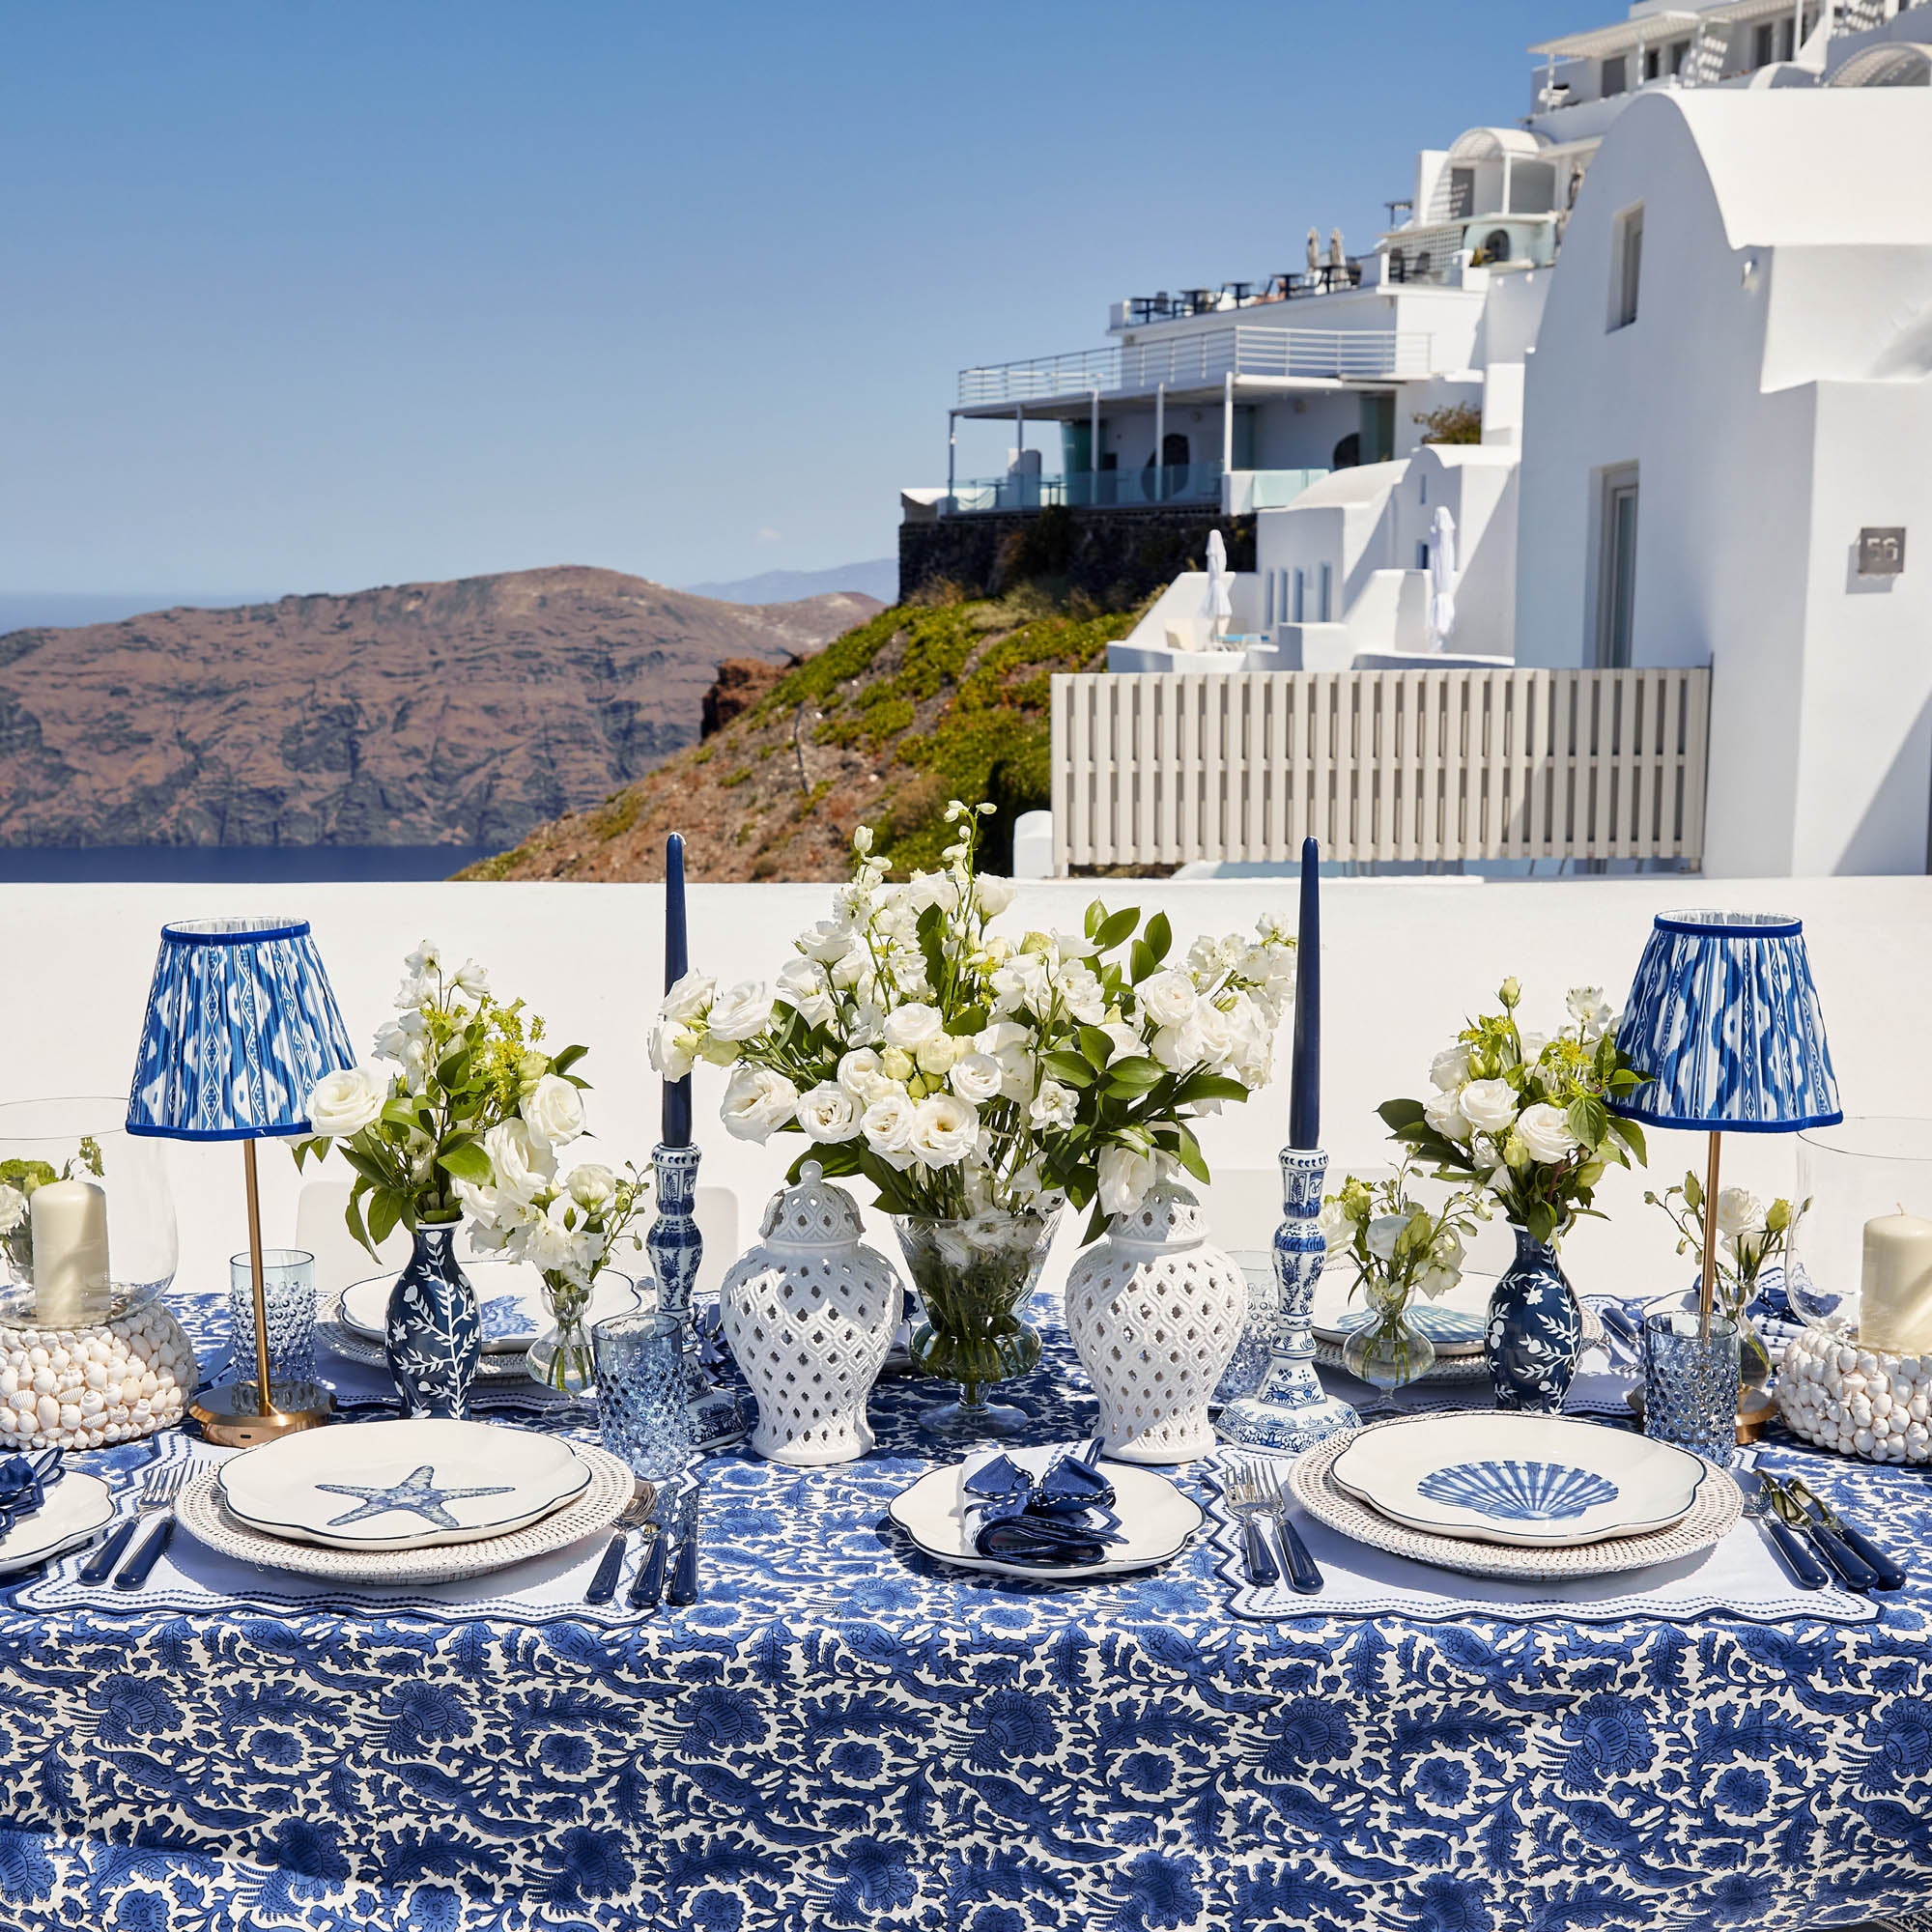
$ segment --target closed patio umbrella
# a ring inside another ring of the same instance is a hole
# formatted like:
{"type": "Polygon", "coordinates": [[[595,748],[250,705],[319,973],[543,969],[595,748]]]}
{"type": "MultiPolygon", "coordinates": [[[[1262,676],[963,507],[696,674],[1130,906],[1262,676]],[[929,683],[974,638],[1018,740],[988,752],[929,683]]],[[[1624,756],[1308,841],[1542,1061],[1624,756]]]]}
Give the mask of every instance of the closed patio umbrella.
{"type": "Polygon", "coordinates": [[[1436,507],[1432,523],[1429,564],[1430,589],[1427,613],[1428,647],[1439,651],[1457,624],[1455,586],[1457,575],[1456,524],[1446,505],[1436,507]]]}
{"type": "Polygon", "coordinates": [[[1319,270],[1321,262],[1319,231],[1312,225],[1308,232],[1306,247],[1306,265],[1311,273],[1319,270]]]}
{"type": "Polygon", "coordinates": [[[1347,262],[1342,232],[1338,226],[1331,230],[1329,244],[1329,265],[1338,270],[1347,267],[1347,262]]]}
{"type": "Polygon", "coordinates": [[[1221,532],[1215,528],[1209,532],[1207,545],[1208,587],[1203,611],[1208,621],[1208,648],[1224,649],[1228,623],[1232,618],[1232,576],[1228,569],[1225,545],[1221,532]]]}

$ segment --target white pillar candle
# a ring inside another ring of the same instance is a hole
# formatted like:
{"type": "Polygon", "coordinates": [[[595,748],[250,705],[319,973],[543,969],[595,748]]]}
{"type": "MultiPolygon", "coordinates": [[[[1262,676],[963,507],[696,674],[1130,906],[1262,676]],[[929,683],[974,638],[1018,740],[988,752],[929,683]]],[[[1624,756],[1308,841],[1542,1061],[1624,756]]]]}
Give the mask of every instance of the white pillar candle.
{"type": "Polygon", "coordinates": [[[1932,1350],[1932,1220],[1902,1212],[1866,1221],[1864,1229],[1860,1312],[1860,1342],[1868,1350],[1913,1356],[1932,1350]]]}
{"type": "Polygon", "coordinates": [[[81,1325],[104,1305],[110,1295],[106,1196],[102,1189],[89,1181],[72,1179],[43,1184],[30,1198],[36,1319],[45,1327],[81,1325]]]}

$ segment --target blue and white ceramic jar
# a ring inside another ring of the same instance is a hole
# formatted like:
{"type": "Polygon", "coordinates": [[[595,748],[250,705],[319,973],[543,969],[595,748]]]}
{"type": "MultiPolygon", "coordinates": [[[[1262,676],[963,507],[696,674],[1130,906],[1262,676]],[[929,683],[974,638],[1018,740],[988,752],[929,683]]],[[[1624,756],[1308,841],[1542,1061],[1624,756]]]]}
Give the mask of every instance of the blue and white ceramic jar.
{"type": "Polygon", "coordinates": [[[415,1230],[412,1256],[393,1286],[385,1314],[385,1355],[406,1415],[468,1420],[469,1395],[481,1353],[481,1320],[476,1297],[453,1252],[459,1224],[421,1225],[415,1230]]]}
{"type": "Polygon", "coordinates": [[[1489,1303],[1485,1350],[1498,1408],[1547,1413],[1560,1412],[1581,1351],[1583,1323],[1573,1293],[1550,1244],[1535,1240],[1524,1228],[1515,1226],[1517,1252],[1509,1267],[1499,1278],[1489,1303]]]}

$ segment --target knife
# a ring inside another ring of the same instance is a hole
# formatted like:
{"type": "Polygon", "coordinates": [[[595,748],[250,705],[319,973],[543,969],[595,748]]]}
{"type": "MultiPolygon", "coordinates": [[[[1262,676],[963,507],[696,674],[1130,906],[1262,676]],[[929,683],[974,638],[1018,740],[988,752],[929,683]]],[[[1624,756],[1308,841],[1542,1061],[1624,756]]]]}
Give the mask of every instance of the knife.
{"type": "Polygon", "coordinates": [[[1803,1540],[1782,1519],[1776,1507],[1767,1511],[1767,1504],[1776,1504],[1771,1484],[1756,1467],[1746,1467],[1738,1478],[1741,1490],[1746,1476],[1757,1485],[1756,1495],[1747,1493],[1745,1516],[1765,1532],[1800,1587],[1808,1590],[1825,1588],[1831,1580],[1830,1574],[1804,1545],[1803,1540]]]}
{"type": "Polygon", "coordinates": [[[152,1570],[169,1546],[175,1526],[175,1520],[171,1512],[154,1530],[147,1541],[113,1578],[113,1586],[119,1589],[133,1590],[143,1585],[152,1570]]]}
{"type": "Polygon", "coordinates": [[[1812,1518],[1778,1478],[1766,1478],[1775,1505],[1784,1522],[1803,1532],[1844,1587],[1859,1594],[1867,1594],[1878,1584],[1875,1573],[1827,1527],[1812,1518]]]}
{"type": "Polygon", "coordinates": [[[1876,1589],[1889,1591],[1901,1588],[1907,1580],[1906,1571],[1810,1490],[1801,1479],[1786,1479],[1793,1498],[1816,1524],[1821,1524],[1871,1572],[1876,1589]]]}
{"type": "Polygon", "coordinates": [[[635,1575],[626,1599],[627,1606],[635,1610],[655,1610],[661,1603],[666,1577],[668,1536],[663,1526],[652,1525],[650,1547],[635,1575]]]}
{"type": "Polygon", "coordinates": [[[686,1531],[681,1543],[666,1600],[673,1605],[682,1607],[696,1605],[699,1599],[698,1575],[698,1499],[695,1487],[688,1505],[686,1531]]]}

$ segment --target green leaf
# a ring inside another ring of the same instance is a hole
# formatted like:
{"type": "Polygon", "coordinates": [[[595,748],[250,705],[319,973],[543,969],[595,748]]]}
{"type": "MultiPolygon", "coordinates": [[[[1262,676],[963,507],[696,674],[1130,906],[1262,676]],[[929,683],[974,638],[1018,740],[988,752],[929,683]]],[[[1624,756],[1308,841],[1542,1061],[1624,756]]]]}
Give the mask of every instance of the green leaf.
{"type": "Polygon", "coordinates": [[[990,1017],[987,1008],[982,1005],[966,1009],[952,1016],[947,1023],[947,1031],[952,1037],[969,1038],[985,1030],[989,1023],[990,1017]]]}
{"type": "Polygon", "coordinates": [[[1135,931],[1140,920],[1139,909],[1129,908],[1116,913],[1102,921],[1097,929],[1090,934],[1097,950],[1103,952],[1111,950],[1135,931]]]}
{"type": "Polygon", "coordinates": [[[1583,1094],[1572,1101],[1566,1111],[1566,1121],[1571,1132],[1584,1148],[1594,1149],[1598,1147],[1609,1136],[1609,1115],[1602,1100],[1592,1094],[1583,1094]]]}
{"type": "Polygon", "coordinates": [[[1082,1236],[1082,1245],[1091,1245],[1105,1235],[1109,1218],[1096,1196],[1094,1201],[1091,1215],[1082,1236]]]}
{"type": "Polygon", "coordinates": [[[1077,1036],[1081,1052],[1095,1069],[1103,1069],[1108,1065],[1114,1050],[1114,1041],[1097,1027],[1083,1025],[1078,1030],[1077,1036]]]}
{"type": "Polygon", "coordinates": [[[1635,1122],[1613,1114],[1609,1119],[1610,1131],[1634,1154],[1638,1164],[1647,1166],[1647,1146],[1641,1126],[1635,1122]]]}
{"type": "Polygon", "coordinates": [[[917,924],[918,939],[925,964],[927,977],[936,993],[944,986],[947,978],[944,944],[945,917],[939,905],[927,906],[920,916],[917,924]]]}
{"type": "Polygon", "coordinates": [[[1548,1203],[1537,1202],[1530,1205],[1525,1216],[1524,1225],[1532,1239],[1547,1244],[1554,1234],[1558,1223],[1558,1218],[1555,1210],[1548,1203]]]}
{"type": "Polygon", "coordinates": [[[368,1233],[367,1243],[373,1253],[394,1230],[399,1220],[400,1205],[395,1195],[387,1189],[378,1189],[373,1193],[368,1217],[368,1233]]]}
{"type": "Polygon", "coordinates": [[[1245,1101],[1249,1096],[1249,1090],[1232,1077],[1206,1072],[1197,1072],[1179,1084],[1173,1096],[1173,1104],[1178,1107],[1193,1104],[1208,1099],[1245,1101]]]}
{"type": "Polygon", "coordinates": [[[1380,1104],[1377,1110],[1378,1116],[1393,1133],[1398,1133],[1426,1120],[1423,1102],[1410,1098],[1393,1098],[1380,1104]]]}
{"type": "Polygon", "coordinates": [[[440,1151],[436,1165],[454,1179],[480,1185],[487,1185],[492,1179],[493,1167],[489,1156],[480,1144],[471,1141],[452,1145],[440,1151]]]}
{"type": "Polygon", "coordinates": [[[1087,908],[1084,919],[1084,932],[1089,939],[1093,938],[1107,916],[1103,902],[1096,898],[1087,908]]]}
{"type": "Polygon", "coordinates": [[[1181,1166],[1190,1176],[1204,1184],[1210,1183],[1211,1177],[1208,1164],[1195,1137],[1187,1127],[1177,1123],[1178,1141],[1174,1151],[1181,1166]]]}
{"type": "Polygon", "coordinates": [[[1063,1050],[1057,1050],[1043,1056],[1042,1065],[1057,1079],[1065,1084],[1083,1088],[1091,1085],[1095,1077],[1094,1069],[1082,1056],[1063,1050]]]}
{"type": "Polygon", "coordinates": [[[1118,1094],[1130,1094],[1146,1092],[1167,1076],[1167,1070],[1157,1062],[1150,1058],[1130,1057],[1113,1063],[1108,1068],[1109,1092],[1118,1094]]]}
{"type": "Polygon", "coordinates": [[[1131,978],[1133,983],[1138,984],[1155,971],[1158,963],[1156,955],[1144,940],[1136,939],[1130,951],[1131,978]]]}
{"type": "Polygon", "coordinates": [[[808,1160],[816,1160],[826,1176],[834,1178],[859,1176],[862,1172],[861,1153],[864,1143],[857,1140],[843,1143],[819,1144],[809,1148],[799,1155],[788,1170],[787,1179],[794,1185],[802,1179],[802,1168],[808,1160]]]}
{"type": "Polygon", "coordinates": [[[380,1259],[376,1244],[371,1240],[365,1225],[360,1206],[360,1198],[363,1191],[363,1185],[358,1183],[352,1191],[345,1212],[345,1220],[352,1236],[375,1258],[380,1259]]]}
{"type": "Polygon", "coordinates": [[[1172,945],[1172,935],[1171,924],[1165,913],[1158,912],[1148,922],[1143,938],[1156,964],[1166,957],[1172,945]]]}
{"type": "Polygon", "coordinates": [[[552,1057],[552,1066],[554,1071],[559,1074],[564,1073],[586,1054],[586,1048],[580,1044],[572,1044],[564,1047],[552,1057]]]}

